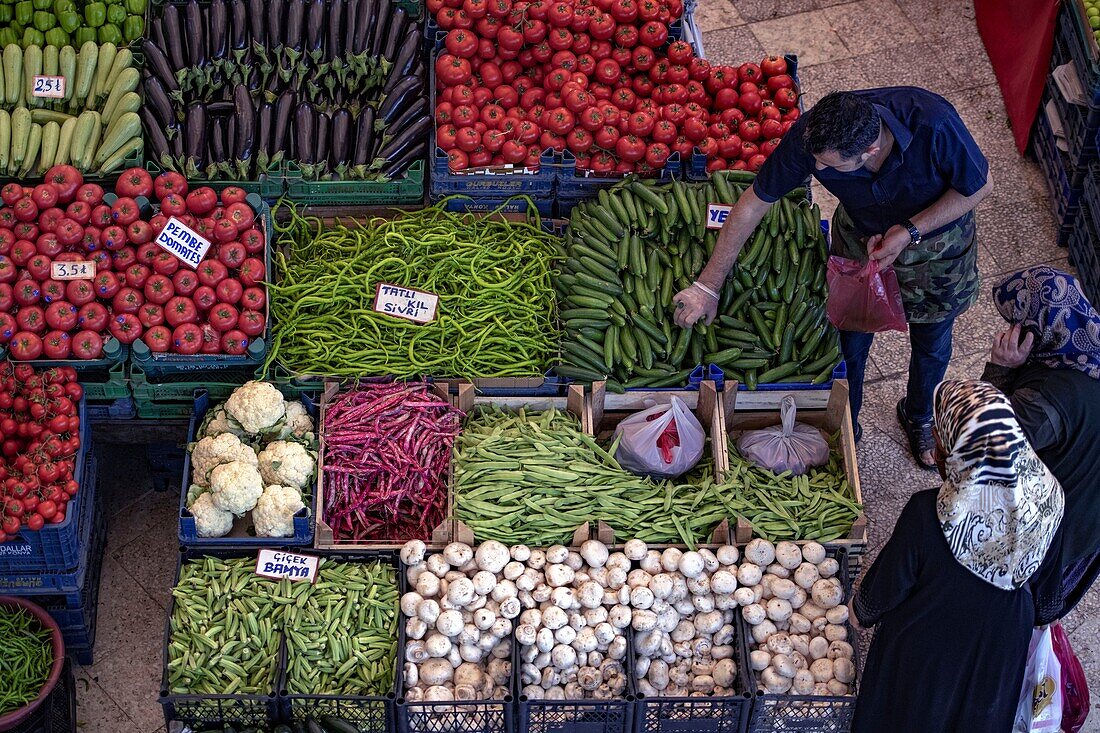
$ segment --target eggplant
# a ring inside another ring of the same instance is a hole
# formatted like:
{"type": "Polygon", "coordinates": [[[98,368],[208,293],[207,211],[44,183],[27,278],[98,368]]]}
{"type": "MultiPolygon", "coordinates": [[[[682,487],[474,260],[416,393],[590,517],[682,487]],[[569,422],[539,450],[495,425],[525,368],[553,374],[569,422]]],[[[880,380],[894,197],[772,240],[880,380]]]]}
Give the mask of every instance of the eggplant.
{"type": "Polygon", "coordinates": [[[419,79],[411,75],[403,78],[385,98],[378,110],[378,123],[388,127],[406,107],[411,105],[418,95],[422,94],[423,86],[419,79]]]}
{"type": "Polygon", "coordinates": [[[329,141],[331,130],[331,117],[325,112],[321,112],[314,117],[315,129],[315,143],[314,148],[313,161],[318,164],[323,164],[328,161],[330,153],[330,148],[329,141]]]}
{"type": "Polygon", "coordinates": [[[400,43],[389,74],[383,93],[388,93],[397,82],[412,71],[416,63],[421,45],[419,29],[415,25],[408,29],[400,43]]]}
{"type": "Polygon", "coordinates": [[[395,56],[399,42],[403,40],[407,29],[407,12],[401,8],[396,8],[391,14],[390,21],[387,28],[386,38],[383,45],[382,56],[388,60],[393,60],[395,56]]]}
{"type": "Polygon", "coordinates": [[[231,101],[220,100],[222,101],[210,102],[205,103],[206,111],[208,115],[232,115],[234,112],[234,103],[231,101]]]}
{"type": "MultiPolygon", "coordinates": [[[[164,30],[162,21],[160,17],[155,17],[150,22],[150,37],[154,44],[158,49],[162,49],[166,48],[164,30]]],[[[150,39],[146,39],[143,43],[148,43],[150,39]]]]}
{"type": "Polygon", "coordinates": [[[302,102],[297,107],[294,120],[295,134],[295,155],[298,161],[304,165],[313,164],[313,158],[315,127],[313,109],[308,103],[302,102]]]}
{"type": "Polygon", "coordinates": [[[176,71],[187,68],[188,64],[183,51],[184,36],[180,20],[178,6],[169,3],[163,10],[163,28],[168,57],[174,70],[176,71]]]}
{"type": "Polygon", "coordinates": [[[388,20],[391,10],[391,4],[390,0],[377,0],[377,4],[375,16],[377,18],[375,31],[369,55],[373,57],[379,56],[384,45],[385,37],[388,27],[388,20]]]}
{"type": "Polygon", "coordinates": [[[233,141],[233,156],[237,171],[241,179],[248,179],[255,139],[256,113],[248,89],[243,85],[236,85],[233,95],[235,108],[233,118],[236,123],[236,132],[233,141]]]}
{"type": "Polygon", "coordinates": [[[375,117],[373,107],[366,106],[360,113],[356,134],[356,142],[351,164],[357,166],[366,165],[370,158],[374,143],[374,127],[375,117]]]}
{"type": "Polygon", "coordinates": [[[169,139],[171,147],[171,153],[174,159],[182,164],[177,167],[181,171],[183,170],[184,148],[183,144],[184,130],[180,125],[176,125],[169,129],[172,133],[169,139]]]}
{"type": "MultiPolygon", "coordinates": [[[[237,135],[237,119],[235,115],[231,114],[224,118],[227,120],[226,131],[226,140],[224,146],[227,152],[232,152],[237,135]]],[[[222,169],[228,177],[233,170],[231,161],[228,155],[224,161],[218,161],[224,164],[222,169]]]]}
{"type": "Polygon", "coordinates": [[[209,52],[212,60],[222,60],[226,58],[229,46],[229,33],[228,8],[225,0],[212,0],[209,9],[208,33],[209,39],[209,52]]]}
{"type": "Polygon", "coordinates": [[[201,170],[205,162],[207,122],[206,118],[205,107],[202,103],[193,103],[187,108],[184,135],[184,152],[187,158],[188,171],[194,171],[193,176],[198,177],[197,171],[201,170]]]}
{"type": "Polygon", "coordinates": [[[144,129],[144,140],[147,147],[146,152],[146,157],[151,159],[163,166],[165,160],[171,158],[170,148],[165,133],[166,126],[154,117],[149,107],[143,106],[138,112],[142,120],[144,129]]]}
{"type": "Polygon", "coordinates": [[[266,49],[268,36],[268,29],[266,23],[265,0],[248,0],[248,9],[249,25],[251,32],[253,48],[266,49]]]}
{"type": "Polygon", "coordinates": [[[381,175],[387,179],[392,179],[400,175],[403,175],[412,162],[423,157],[427,150],[427,143],[420,143],[408,149],[396,158],[388,160],[384,167],[381,170],[381,175]]]}
{"type": "Polygon", "coordinates": [[[422,116],[428,114],[428,100],[423,97],[420,97],[394,120],[386,128],[385,133],[388,138],[399,134],[403,131],[412,123],[417,120],[422,116]]]}
{"type": "Polygon", "coordinates": [[[423,143],[431,128],[432,120],[430,116],[425,115],[407,128],[404,132],[388,140],[380,149],[375,157],[377,159],[393,160],[415,146],[423,143]]]}
{"type": "Polygon", "coordinates": [[[151,76],[144,80],[145,102],[142,108],[148,108],[164,128],[175,122],[174,108],[159,78],[151,76]]]}
{"type": "Polygon", "coordinates": [[[290,126],[291,115],[295,105],[295,94],[287,89],[278,99],[275,106],[274,136],[271,141],[271,162],[277,162],[282,159],[287,151],[289,142],[288,137],[290,126]]]}
{"type": "Polygon", "coordinates": [[[351,50],[352,54],[363,54],[370,48],[371,37],[376,25],[376,0],[363,0],[363,4],[360,8],[353,46],[351,50]]]}
{"type": "Polygon", "coordinates": [[[286,11],[286,16],[282,39],[282,45],[286,48],[301,52],[304,41],[305,0],[289,0],[286,11]]]}
{"type": "Polygon", "coordinates": [[[249,47],[249,32],[248,9],[245,0],[231,0],[230,10],[231,18],[231,45],[234,50],[242,50],[249,47]]]}
{"type": "Polygon", "coordinates": [[[332,125],[329,163],[333,167],[345,165],[349,162],[352,115],[347,109],[340,109],[332,116],[332,125]]]}
{"type": "Polygon", "coordinates": [[[226,142],[228,135],[228,122],[226,118],[222,116],[214,117],[210,132],[209,151],[209,156],[211,163],[216,164],[227,160],[226,151],[226,142]]]}
{"type": "Polygon", "coordinates": [[[268,102],[263,102],[260,107],[257,114],[257,120],[256,155],[258,172],[264,171],[268,168],[271,158],[271,143],[273,135],[274,115],[274,105],[268,102]]]}
{"type": "Polygon", "coordinates": [[[185,9],[187,28],[187,45],[190,65],[194,67],[202,67],[206,62],[207,52],[205,39],[204,22],[202,9],[197,0],[188,0],[185,9]]]}
{"type": "Polygon", "coordinates": [[[324,0],[311,0],[308,11],[306,26],[306,49],[314,61],[319,61],[324,53],[324,28],[326,4],[324,0]]]}
{"type": "Polygon", "coordinates": [[[342,57],[344,52],[344,39],[343,28],[346,0],[332,0],[327,21],[327,39],[324,59],[331,60],[342,57]]]}
{"type": "Polygon", "coordinates": [[[178,91],[179,87],[175,74],[169,65],[169,60],[162,49],[151,40],[146,38],[142,45],[148,68],[152,71],[155,76],[164,86],[167,91],[178,91]]]}
{"type": "Polygon", "coordinates": [[[286,0],[267,0],[267,35],[269,47],[277,47],[281,44],[283,37],[283,31],[286,12],[286,0]]]}
{"type": "Polygon", "coordinates": [[[347,0],[346,7],[346,13],[344,29],[344,49],[345,53],[350,54],[354,53],[354,44],[359,14],[362,5],[361,0],[347,0]]]}

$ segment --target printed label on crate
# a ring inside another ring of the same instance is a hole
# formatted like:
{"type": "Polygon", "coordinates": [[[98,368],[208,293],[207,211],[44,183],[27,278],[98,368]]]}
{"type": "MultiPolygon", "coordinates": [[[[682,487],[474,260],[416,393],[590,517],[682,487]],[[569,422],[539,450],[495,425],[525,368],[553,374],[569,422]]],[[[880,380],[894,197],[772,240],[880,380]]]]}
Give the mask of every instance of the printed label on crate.
{"type": "Polygon", "coordinates": [[[707,212],[706,229],[711,230],[720,230],[726,221],[733,206],[719,203],[708,203],[707,212]]]}
{"type": "Polygon", "coordinates": [[[438,295],[387,283],[379,283],[376,287],[376,294],[374,304],[374,310],[380,313],[409,320],[419,324],[425,324],[435,320],[438,303],[438,295]]]}
{"type": "Polygon", "coordinates": [[[285,578],[295,581],[307,581],[312,584],[316,581],[319,560],[317,556],[303,555],[275,550],[261,549],[258,553],[256,568],[255,572],[262,577],[280,580],[285,578]]]}
{"type": "Polygon", "coordinates": [[[33,97],[61,99],[65,98],[66,82],[65,76],[34,75],[32,94],[33,97]]]}
{"type": "Polygon", "coordinates": [[[155,241],[159,245],[170,252],[184,263],[196,268],[202,260],[211,246],[211,242],[200,235],[173,216],[167,222],[155,241]]]}
{"type": "Polygon", "coordinates": [[[55,280],[65,280],[94,279],[96,275],[96,262],[88,260],[80,260],[78,261],[57,261],[52,263],[51,268],[51,278],[55,280]]]}

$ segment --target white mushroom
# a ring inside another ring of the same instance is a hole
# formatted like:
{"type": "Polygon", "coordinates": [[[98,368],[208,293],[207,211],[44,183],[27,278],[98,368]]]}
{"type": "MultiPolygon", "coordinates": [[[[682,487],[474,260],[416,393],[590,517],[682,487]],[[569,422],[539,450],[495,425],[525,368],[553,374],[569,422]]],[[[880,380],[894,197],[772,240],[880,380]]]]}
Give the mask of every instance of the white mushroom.
{"type": "Polygon", "coordinates": [[[758,672],[768,668],[771,662],[771,654],[764,650],[755,650],[750,653],[750,665],[753,670],[758,672]]]}
{"type": "Polygon", "coordinates": [[[715,554],[721,564],[727,566],[731,566],[738,562],[739,556],[739,552],[736,546],[730,545],[724,545],[719,547],[715,554]]]}
{"type": "Polygon", "coordinates": [[[407,566],[412,566],[417,565],[424,561],[426,550],[426,546],[424,542],[420,540],[412,540],[405,543],[400,552],[400,559],[402,563],[407,566]]]}
{"type": "Polygon", "coordinates": [[[698,552],[693,551],[689,551],[682,554],[679,559],[678,570],[685,578],[693,579],[698,578],[705,571],[705,564],[703,558],[698,552]]]}
{"type": "Polygon", "coordinates": [[[838,561],[832,558],[827,558],[818,564],[817,568],[821,576],[821,577],[828,578],[834,577],[839,571],[839,565],[838,561]]]}
{"type": "Polygon", "coordinates": [[[757,538],[749,542],[745,549],[745,557],[747,561],[764,568],[775,560],[775,547],[767,540],[761,538],[757,538]]]}
{"type": "Polygon", "coordinates": [[[766,609],[762,606],[754,603],[741,609],[745,621],[751,625],[755,625],[764,621],[767,617],[766,609]]]}
{"type": "Polygon", "coordinates": [[[474,555],[472,548],[467,544],[458,542],[454,542],[447,545],[443,551],[443,557],[450,566],[455,567],[461,567],[471,560],[474,555]]]}
{"type": "Polygon", "coordinates": [[[587,540],[581,545],[580,554],[584,561],[589,567],[596,568],[603,568],[609,557],[609,551],[606,545],[596,540],[587,540]]]}
{"type": "Polygon", "coordinates": [[[843,683],[848,684],[852,683],[855,679],[855,669],[853,660],[841,658],[833,661],[833,670],[836,680],[843,683]]]}
{"type": "Polygon", "coordinates": [[[831,579],[822,579],[813,584],[811,591],[811,596],[815,604],[827,610],[840,604],[843,600],[843,590],[838,583],[831,579]]]}

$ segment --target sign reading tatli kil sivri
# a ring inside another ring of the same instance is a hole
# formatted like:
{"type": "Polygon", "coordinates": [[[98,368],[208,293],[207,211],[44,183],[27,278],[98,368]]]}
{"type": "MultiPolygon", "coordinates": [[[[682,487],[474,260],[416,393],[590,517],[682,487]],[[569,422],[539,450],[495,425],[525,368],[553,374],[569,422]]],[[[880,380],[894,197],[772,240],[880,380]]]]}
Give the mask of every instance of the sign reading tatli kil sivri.
{"type": "Polygon", "coordinates": [[[438,302],[438,295],[387,283],[379,283],[376,287],[374,310],[380,313],[409,320],[419,324],[428,323],[435,319],[438,302]]]}
{"type": "Polygon", "coordinates": [[[265,549],[261,549],[258,553],[255,573],[263,577],[278,580],[285,578],[295,581],[306,581],[313,584],[316,580],[319,561],[318,556],[302,555],[281,551],[265,549]]]}
{"type": "Polygon", "coordinates": [[[196,268],[205,256],[212,243],[200,235],[174,216],[165,223],[164,227],[156,238],[155,243],[170,252],[184,263],[196,268]]]}

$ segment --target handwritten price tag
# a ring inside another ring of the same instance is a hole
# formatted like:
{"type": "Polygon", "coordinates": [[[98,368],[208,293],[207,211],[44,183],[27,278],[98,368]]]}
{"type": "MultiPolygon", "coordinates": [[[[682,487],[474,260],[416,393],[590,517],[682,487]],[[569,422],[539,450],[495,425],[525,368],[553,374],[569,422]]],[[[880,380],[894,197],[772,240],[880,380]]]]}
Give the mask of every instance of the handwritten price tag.
{"type": "Polygon", "coordinates": [[[36,75],[34,78],[34,85],[32,91],[32,96],[46,98],[62,99],[65,97],[66,83],[66,78],[63,76],[56,76],[36,75]]]}
{"type": "Polygon", "coordinates": [[[94,261],[82,260],[80,261],[65,261],[53,262],[51,266],[51,278],[55,280],[65,280],[94,279],[96,274],[96,265],[94,261]]]}
{"type": "Polygon", "coordinates": [[[376,288],[376,294],[374,304],[374,310],[380,313],[409,320],[419,324],[428,323],[435,319],[438,303],[438,295],[386,283],[379,283],[376,288]]]}
{"type": "Polygon", "coordinates": [[[297,554],[275,550],[261,549],[258,553],[255,573],[263,577],[278,580],[285,578],[295,581],[315,582],[320,558],[316,556],[297,554]]]}
{"type": "Polygon", "coordinates": [[[196,269],[210,247],[212,243],[200,235],[173,216],[167,222],[155,241],[156,244],[167,250],[187,265],[196,269]]]}
{"type": "Polygon", "coordinates": [[[719,203],[709,203],[707,209],[706,229],[713,230],[721,229],[732,209],[732,206],[719,203]]]}

